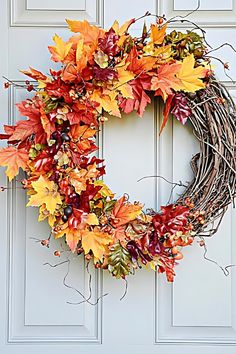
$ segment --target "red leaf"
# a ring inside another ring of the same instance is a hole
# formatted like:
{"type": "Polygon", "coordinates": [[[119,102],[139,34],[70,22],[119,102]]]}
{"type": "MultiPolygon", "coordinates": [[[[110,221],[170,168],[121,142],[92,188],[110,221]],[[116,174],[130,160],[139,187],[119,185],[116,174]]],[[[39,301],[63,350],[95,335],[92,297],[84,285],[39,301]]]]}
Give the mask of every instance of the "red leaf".
{"type": "Polygon", "coordinates": [[[155,230],[158,234],[160,236],[162,236],[167,233],[175,234],[179,231],[183,232],[183,233],[187,231],[188,219],[189,213],[189,209],[187,206],[177,205],[169,204],[171,205],[163,206],[161,208],[161,213],[157,213],[153,218],[153,223],[155,230]]]}
{"type": "Polygon", "coordinates": [[[149,86],[150,88],[150,83],[151,77],[147,75],[142,75],[129,83],[132,88],[133,98],[127,98],[129,99],[122,98],[120,104],[120,108],[126,113],[130,113],[134,110],[136,110],[138,115],[142,117],[146,107],[148,103],[152,103],[150,98],[145,91],[149,86]]]}
{"type": "Polygon", "coordinates": [[[160,130],[160,133],[158,134],[161,134],[163,130],[167,123],[170,111],[172,105],[172,101],[174,96],[174,94],[170,94],[172,95],[169,95],[165,103],[163,111],[163,118],[160,130]]]}
{"type": "Polygon", "coordinates": [[[99,46],[102,51],[106,54],[108,55],[109,59],[112,59],[115,55],[119,53],[120,49],[117,44],[119,37],[111,27],[110,30],[107,32],[106,32],[104,36],[98,40],[99,46]]]}
{"type": "Polygon", "coordinates": [[[79,102],[78,102],[72,106],[72,112],[68,113],[67,116],[68,119],[71,125],[77,124],[81,122],[82,122],[89,125],[92,123],[96,125],[97,125],[96,115],[95,114],[94,109],[95,108],[88,104],[82,104],[79,102]]]}
{"type": "Polygon", "coordinates": [[[29,66],[29,71],[20,70],[21,72],[30,77],[36,80],[45,81],[47,80],[47,76],[42,73],[39,71],[30,67],[29,66]]]}
{"type": "Polygon", "coordinates": [[[29,118],[29,120],[21,120],[17,122],[13,133],[9,139],[9,142],[17,141],[21,141],[21,142],[25,140],[33,134],[34,134],[35,142],[42,144],[46,143],[46,134],[42,125],[41,118],[40,107],[41,109],[41,102],[36,100],[32,101],[30,100],[20,102],[17,106],[21,115],[29,118]]]}

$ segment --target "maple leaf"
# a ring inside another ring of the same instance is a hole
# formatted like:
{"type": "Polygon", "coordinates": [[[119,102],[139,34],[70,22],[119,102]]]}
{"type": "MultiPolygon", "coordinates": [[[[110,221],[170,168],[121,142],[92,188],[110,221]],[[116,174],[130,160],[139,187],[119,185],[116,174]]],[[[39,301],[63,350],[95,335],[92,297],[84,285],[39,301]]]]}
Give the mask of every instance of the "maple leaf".
{"type": "Polygon", "coordinates": [[[21,70],[19,71],[26,75],[38,81],[46,82],[50,82],[51,80],[51,79],[39,71],[30,67],[29,66],[29,71],[21,70]]]}
{"type": "Polygon", "coordinates": [[[135,205],[127,202],[125,196],[122,196],[116,203],[112,211],[112,217],[116,220],[114,224],[116,228],[127,223],[135,219],[137,216],[141,214],[142,209],[142,205],[140,204],[135,205]]]}
{"type": "Polygon", "coordinates": [[[92,251],[95,258],[96,259],[102,260],[103,256],[107,253],[107,247],[112,241],[113,240],[111,236],[107,233],[102,232],[98,227],[95,227],[93,231],[85,230],[82,231],[82,246],[84,250],[85,254],[88,254],[90,250],[92,251]]]}
{"type": "Polygon", "coordinates": [[[152,103],[150,98],[145,91],[144,88],[150,86],[151,78],[149,75],[144,74],[130,82],[130,86],[132,87],[132,93],[133,99],[131,98],[124,98],[120,100],[120,104],[119,105],[122,110],[126,113],[130,113],[136,110],[138,115],[142,117],[146,107],[148,103],[152,103]]]}
{"type": "Polygon", "coordinates": [[[18,149],[12,146],[10,146],[0,150],[0,166],[7,166],[6,174],[10,181],[19,173],[19,168],[21,168],[25,170],[28,164],[29,160],[28,151],[25,149],[18,149]]]}
{"type": "Polygon", "coordinates": [[[118,21],[117,20],[115,21],[114,22],[111,28],[112,28],[119,37],[118,42],[117,40],[117,44],[120,48],[124,43],[125,41],[128,36],[128,30],[132,23],[135,23],[135,18],[132,18],[124,23],[124,24],[120,26],[118,21]]]}
{"type": "Polygon", "coordinates": [[[96,180],[94,183],[95,186],[99,186],[103,187],[101,188],[96,196],[97,200],[98,199],[102,197],[104,198],[108,197],[112,199],[114,196],[114,194],[104,182],[103,180],[96,180]]]}
{"type": "Polygon", "coordinates": [[[65,81],[74,81],[76,80],[78,76],[78,72],[74,64],[69,63],[69,64],[64,67],[63,70],[61,77],[62,80],[65,81]]]}
{"type": "Polygon", "coordinates": [[[68,54],[72,46],[72,43],[67,43],[63,41],[61,37],[56,34],[53,37],[53,39],[55,43],[55,46],[48,46],[48,48],[52,55],[51,59],[56,62],[63,62],[66,57],[68,54]]]}
{"type": "Polygon", "coordinates": [[[73,170],[69,173],[71,183],[74,187],[76,192],[79,194],[83,191],[85,191],[87,186],[87,180],[97,178],[99,174],[99,172],[96,167],[96,166],[95,162],[94,164],[88,166],[87,169],[82,169],[78,170],[77,168],[73,170]]]}
{"type": "Polygon", "coordinates": [[[84,46],[84,44],[83,39],[82,39],[78,41],[76,51],[76,63],[77,69],[80,73],[87,65],[88,60],[87,49],[86,51],[87,47],[88,46],[84,46]]]}
{"type": "Polygon", "coordinates": [[[80,209],[87,213],[91,212],[90,211],[90,206],[89,202],[95,197],[98,192],[102,187],[100,186],[94,186],[93,184],[89,184],[89,181],[87,181],[87,187],[85,191],[82,191],[81,195],[80,196],[80,209]]]}
{"type": "Polygon", "coordinates": [[[0,139],[3,140],[1,139],[6,139],[8,140],[14,132],[15,128],[15,126],[6,125],[2,126],[4,127],[5,134],[0,134],[0,139]]]}
{"type": "Polygon", "coordinates": [[[150,38],[152,43],[155,44],[159,45],[163,43],[164,38],[166,34],[166,32],[167,24],[166,24],[161,27],[157,25],[152,24],[151,27],[151,31],[150,38]]]}
{"type": "MultiPolygon", "coordinates": [[[[85,123],[86,124],[90,124],[92,123],[96,125],[97,124],[95,112],[96,105],[93,105],[93,106],[88,103],[81,103],[80,101],[76,101],[71,108],[72,111],[67,114],[67,117],[71,125],[77,124],[81,122],[81,121],[85,123]]],[[[99,106],[98,103],[97,106],[99,106]]]]}
{"type": "Polygon", "coordinates": [[[97,130],[92,128],[91,127],[87,125],[82,125],[76,124],[71,126],[70,134],[73,139],[76,140],[80,139],[81,140],[85,140],[93,137],[97,132],[97,130]]]}
{"type": "Polygon", "coordinates": [[[180,69],[181,65],[179,63],[175,63],[171,64],[164,64],[159,67],[157,72],[157,76],[153,76],[153,77],[151,81],[151,89],[156,91],[154,96],[161,95],[164,101],[166,100],[167,96],[173,93],[172,89],[176,86],[174,85],[179,83],[179,79],[177,79],[176,75],[180,69]]]}
{"type": "Polygon", "coordinates": [[[36,100],[34,101],[27,100],[20,103],[16,105],[21,115],[29,118],[29,120],[21,120],[17,122],[13,133],[9,139],[9,142],[20,141],[24,141],[34,133],[36,143],[43,144],[46,142],[46,135],[42,124],[40,108],[41,108],[41,102],[36,100]]]}
{"type": "Polygon", "coordinates": [[[50,140],[51,135],[55,130],[55,124],[51,122],[47,115],[43,110],[44,109],[40,109],[41,117],[40,116],[42,126],[46,134],[47,138],[47,140],[50,140]]]}
{"type": "Polygon", "coordinates": [[[128,56],[126,60],[127,63],[129,63],[127,69],[137,75],[141,73],[145,73],[151,70],[152,70],[155,65],[157,59],[149,56],[145,57],[139,57],[138,52],[136,47],[133,47],[128,56]]]}
{"type": "Polygon", "coordinates": [[[79,241],[81,238],[81,232],[80,230],[72,229],[68,228],[66,231],[65,236],[66,234],[66,241],[68,245],[72,252],[75,252],[77,246],[79,241]]]}
{"type": "Polygon", "coordinates": [[[206,88],[205,87],[205,83],[200,79],[205,78],[208,69],[202,66],[197,66],[199,67],[194,68],[195,60],[194,55],[192,54],[186,57],[185,57],[182,63],[179,72],[175,76],[179,79],[179,83],[174,85],[174,89],[177,90],[182,90],[186,92],[194,92],[200,89],[206,88]]]}
{"type": "Polygon", "coordinates": [[[135,75],[127,69],[127,65],[128,67],[129,63],[124,64],[122,61],[118,66],[115,67],[117,71],[118,77],[118,81],[116,85],[114,85],[114,89],[120,91],[123,97],[128,98],[133,98],[132,89],[132,88],[128,83],[135,78],[135,75]]]}
{"type": "Polygon", "coordinates": [[[58,204],[62,204],[61,196],[60,195],[57,190],[57,185],[52,181],[43,176],[40,176],[38,180],[31,183],[33,189],[36,193],[30,196],[29,202],[28,202],[27,206],[40,206],[44,204],[46,205],[46,209],[52,214],[54,213],[58,204]]]}
{"type": "Polygon", "coordinates": [[[85,222],[89,225],[99,225],[99,221],[96,215],[97,214],[92,213],[88,213],[90,214],[87,214],[85,218],[85,222]]]}
{"type": "Polygon", "coordinates": [[[76,248],[78,244],[79,240],[81,240],[81,230],[78,230],[74,228],[70,228],[68,227],[68,223],[65,223],[61,228],[59,232],[57,232],[54,234],[54,238],[57,239],[65,236],[67,244],[72,252],[75,252],[76,248]]]}
{"type": "Polygon", "coordinates": [[[99,90],[94,90],[92,95],[91,96],[91,100],[96,102],[99,103],[100,107],[97,110],[102,113],[102,109],[103,109],[111,115],[118,116],[116,117],[121,117],[121,116],[118,104],[116,100],[117,93],[114,91],[103,91],[107,94],[102,94],[104,93],[99,90]]]}
{"type": "Polygon", "coordinates": [[[127,32],[128,28],[135,22],[135,18],[133,18],[127,21],[122,25],[120,26],[118,21],[116,19],[114,22],[112,26],[112,27],[116,34],[118,34],[120,36],[127,32]]]}
{"type": "Polygon", "coordinates": [[[170,60],[172,60],[171,55],[172,54],[171,45],[162,46],[160,47],[156,47],[153,43],[149,43],[143,48],[144,54],[145,55],[156,57],[157,61],[158,64],[165,63],[169,61],[170,60]]]}
{"type": "Polygon", "coordinates": [[[45,205],[42,205],[39,209],[39,214],[38,219],[39,223],[41,221],[43,221],[48,218],[48,223],[50,227],[53,227],[55,223],[56,219],[56,216],[55,215],[51,215],[48,210],[47,210],[45,205]]]}
{"type": "Polygon", "coordinates": [[[104,32],[104,30],[96,26],[90,25],[91,24],[87,21],[86,20],[82,21],[72,20],[66,19],[66,21],[71,31],[76,33],[80,32],[83,37],[85,45],[86,44],[93,44],[97,42],[98,38],[102,36],[104,32]]]}

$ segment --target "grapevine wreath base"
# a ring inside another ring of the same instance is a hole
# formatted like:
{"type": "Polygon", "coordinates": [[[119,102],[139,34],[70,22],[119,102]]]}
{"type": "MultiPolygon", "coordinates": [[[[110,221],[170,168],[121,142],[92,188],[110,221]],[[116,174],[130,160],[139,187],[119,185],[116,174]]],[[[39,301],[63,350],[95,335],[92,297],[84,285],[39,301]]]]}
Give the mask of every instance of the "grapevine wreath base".
{"type": "MultiPolygon", "coordinates": [[[[117,21],[107,31],[85,22],[67,20],[70,30],[78,34],[74,35],[65,42],[56,34],[53,38],[55,45],[49,47],[53,61],[61,63],[61,69],[57,71],[51,69],[49,77],[32,68],[22,72],[32,78],[34,82],[25,81],[26,90],[35,92],[34,97],[17,104],[20,114],[28,119],[17,121],[15,126],[4,125],[5,132],[0,138],[8,140],[8,147],[0,149],[0,166],[7,166],[6,174],[11,181],[22,167],[27,176],[21,183],[28,192],[29,200],[27,205],[39,207],[39,221],[47,219],[51,229],[50,237],[40,243],[49,247],[51,237],[64,238],[71,252],[76,255],[84,255],[87,260],[93,260],[95,267],[105,269],[117,278],[124,278],[142,265],[148,265],[155,270],[166,273],[167,281],[173,281],[175,264],[182,258],[181,248],[191,244],[195,236],[209,236],[215,233],[229,204],[234,200],[236,188],[235,130],[236,124],[235,107],[229,94],[223,85],[216,80],[210,62],[211,56],[205,42],[204,33],[167,31],[168,24],[177,20],[156,16],[156,21],[148,30],[144,24],[142,36],[133,38],[128,32],[131,25],[140,19],[132,19],[120,27],[117,21]],[[129,113],[135,110],[142,117],[146,106],[151,100],[149,96],[152,92],[163,99],[164,105],[162,131],[170,113],[182,123],[190,123],[200,144],[200,152],[193,157],[191,163],[194,174],[193,180],[175,203],[161,207],[160,212],[145,212],[139,202],[131,203],[125,195],[117,199],[101,178],[105,173],[103,161],[91,155],[97,149],[95,139],[100,124],[104,123],[109,115],[121,117],[121,112],[129,113]],[[218,226],[211,226],[216,219],[218,226]]],[[[15,84],[8,80],[5,84],[5,88],[15,84]]],[[[55,256],[60,256],[60,251],[55,251],[55,256]]]]}

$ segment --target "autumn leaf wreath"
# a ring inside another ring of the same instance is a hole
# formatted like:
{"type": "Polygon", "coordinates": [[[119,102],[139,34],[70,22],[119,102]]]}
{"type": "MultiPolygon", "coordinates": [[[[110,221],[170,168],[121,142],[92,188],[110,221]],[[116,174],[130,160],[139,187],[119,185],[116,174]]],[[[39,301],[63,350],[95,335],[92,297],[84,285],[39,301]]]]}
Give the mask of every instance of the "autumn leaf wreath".
{"type": "MultiPolygon", "coordinates": [[[[19,120],[14,126],[6,125],[0,138],[7,140],[8,146],[0,150],[0,166],[7,166],[6,174],[10,181],[18,175],[20,167],[27,175],[21,182],[30,197],[27,206],[39,207],[39,221],[47,220],[51,229],[49,238],[41,240],[41,244],[49,247],[51,237],[64,239],[69,249],[75,255],[83,255],[88,261],[92,260],[96,268],[106,269],[117,278],[124,278],[143,265],[165,273],[168,281],[173,282],[175,265],[183,256],[180,249],[191,244],[197,235],[204,246],[204,236],[210,236],[216,232],[228,205],[234,200],[236,187],[235,131],[236,123],[235,106],[226,88],[216,79],[211,66],[211,51],[206,44],[204,32],[199,28],[182,33],[168,28],[174,19],[167,20],[162,16],[156,16],[155,23],[148,28],[144,25],[141,37],[132,37],[129,33],[130,26],[140,19],[132,19],[120,26],[117,21],[107,30],[91,25],[86,21],[67,21],[70,30],[75,33],[66,43],[58,34],[53,37],[54,45],[48,47],[53,61],[61,63],[61,69],[57,71],[50,69],[50,75],[46,75],[32,68],[22,72],[33,80],[24,83],[26,90],[34,92],[34,96],[16,104],[20,114],[28,119],[19,120]],[[102,160],[94,156],[96,149],[96,137],[100,125],[111,116],[121,117],[122,112],[127,114],[134,111],[142,118],[146,107],[151,102],[150,93],[161,98],[164,103],[163,118],[160,131],[164,128],[170,114],[184,125],[187,121],[192,125],[193,131],[200,143],[200,152],[194,156],[191,162],[194,176],[184,193],[172,204],[161,206],[160,211],[143,211],[143,205],[138,202],[131,203],[126,194],[117,199],[101,177],[106,173],[102,160]]],[[[5,84],[6,88],[15,84],[9,80],[5,84]]],[[[55,256],[60,256],[60,251],[55,251],[55,256]]],[[[228,64],[224,63],[224,69],[228,70],[228,64]]]]}

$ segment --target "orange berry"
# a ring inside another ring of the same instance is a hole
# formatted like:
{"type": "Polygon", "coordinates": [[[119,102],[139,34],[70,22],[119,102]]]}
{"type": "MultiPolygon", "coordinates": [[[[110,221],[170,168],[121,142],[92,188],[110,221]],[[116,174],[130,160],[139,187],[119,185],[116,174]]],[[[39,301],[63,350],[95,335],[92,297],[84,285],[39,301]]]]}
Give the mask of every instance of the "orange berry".
{"type": "Polygon", "coordinates": [[[61,256],[61,252],[57,250],[57,251],[54,252],[54,256],[59,257],[61,256]]]}

